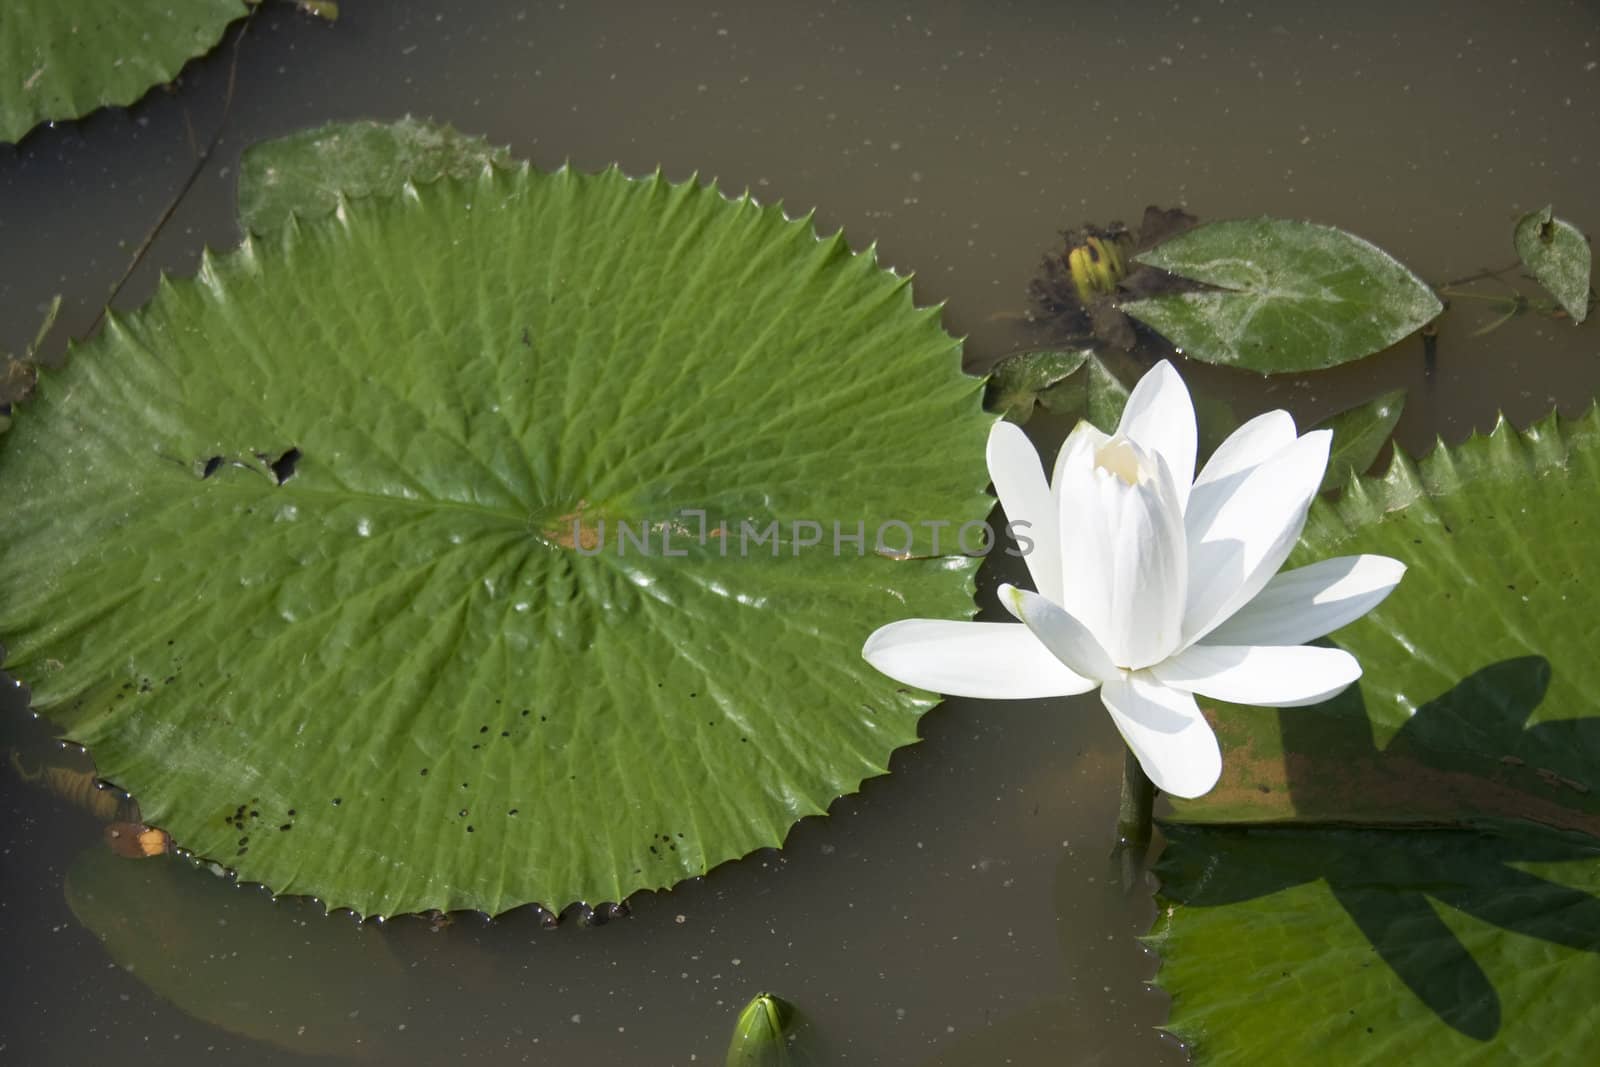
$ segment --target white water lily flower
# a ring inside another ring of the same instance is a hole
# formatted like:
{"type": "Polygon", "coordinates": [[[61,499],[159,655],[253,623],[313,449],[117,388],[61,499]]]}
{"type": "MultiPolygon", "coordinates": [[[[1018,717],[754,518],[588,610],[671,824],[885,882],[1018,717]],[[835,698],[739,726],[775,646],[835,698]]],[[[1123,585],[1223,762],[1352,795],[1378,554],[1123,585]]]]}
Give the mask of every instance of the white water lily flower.
{"type": "Polygon", "coordinates": [[[1376,555],[1341,557],[1277,574],[1300,534],[1328,462],[1330,431],[1298,435],[1290,414],[1280,410],[1260,415],[1233,432],[1195,477],[1196,423],[1192,401],[1178,373],[1164,360],[1144,376],[1131,395],[1115,434],[1108,436],[1084,421],[1063,443],[1048,484],[1034,446],[1016,425],[997,422],[988,441],[988,469],[1006,515],[1035,542],[1026,559],[1037,593],[1002,584],[999,600],[1022,624],[920,619],[893,622],[870,635],[862,654],[876,669],[905,684],[954,696],[1025,699],[1085,693],[1097,687],[1117,728],[1154,784],[1169,794],[1192,799],[1211,790],[1221,774],[1221,756],[1215,736],[1196,704],[1195,694],[1235,703],[1285,707],[1315,703],[1335,694],[1360,677],[1360,664],[1344,650],[1304,645],[1370,612],[1397,585],[1406,568],[1399,561],[1376,555]]]}

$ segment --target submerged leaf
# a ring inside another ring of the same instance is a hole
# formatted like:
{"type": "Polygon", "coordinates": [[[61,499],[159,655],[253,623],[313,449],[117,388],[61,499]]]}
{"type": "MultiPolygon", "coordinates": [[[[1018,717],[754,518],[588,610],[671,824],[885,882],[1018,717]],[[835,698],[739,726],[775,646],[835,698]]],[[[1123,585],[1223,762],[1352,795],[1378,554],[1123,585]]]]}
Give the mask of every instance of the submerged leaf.
{"type": "Polygon", "coordinates": [[[1324,491],[1343,486],[1352,476],[1366,472],[1377,459],[1403,413],[1406,391],[1398,389],[1383,394],[1372,400],[1338,413],[1322,421],[1315,428],[1332,430],[1333,437],[1328,464],[1320,488],[1324,491]]]}
{"type": "Polygon", "coordinates": [[[154,86],[172,80],[188,60],[206,53],[219,42],[227,25],[248,12],[242,0],[8,0],[0,24],[0,143],[15,143],[40,122],[75,119],[104,106],[132,104],[154,86]]]}
{"type": "Polygon", "coordinates": [[[97,844],[81,854],[66,873],[65,895],[74,917],[103,943],[107,954],[122,969],[183,1012],[219,1028],[307,1055],[365,1056],[393,1040],[397,1023],[406,1017],[406,974],[385,944],[381,929],[318,913],[310,902],[275,901],[263,893],[244,890],[189,859],[168,855],[132,862],[97,844]]]}
{"type": "Polygon", "coordinates": [[[1156,939],[1165,960],[1159,981],[1176,997],[1171,1028],[1195,1044],[1196,1063],[1256,1063],[1266,1048],[1292,1062],[1494,1063],[1586,1047],[1593,1034],[1584,991],[1600,982],[1600,668],[1595,656],[1593,545],[1600,536],[1600,408],[1574,422],[1551,417],[1521,434],[1506,425],[1414,464],[1399,452],[1386,477],[1353,479],[1336,501],[1319,500],[1291,562],[1375,552],[1403,559],[1410,569],[1396,591],[1373,612],[1333,636],[1363,664],[1361,682],[1322,706],[1276,710],[1222,707],[1210,714],[1225,753],[1223,781],[1206,799],[1175,803],[1174,844],[1161,869],[1167,908],[1156,939]],[[1228,826],[1280,822],[1281,830],[1228,826]]]}
{"type": "Polygon", "coordinates": [[[240,223],[247,232],[262,234],[282,226],[293,213],[305,221],[333,213],[341,197],[350,198],[399,194],[407,183],[428,184],[447,176],[468,179],[487,166],[511,167],[508,150],[489,145],[483,138],[465,136],[451,127],[407,116],[395,122],[358,121],[336,122],[251,146],[241,157],[238,197],[240,223]]]}
{"type": "MultiPolygon", "coordinates": [[[[235,867],[242,878],[368,914],[615,901],[782,841],[789,827],[883,771],[935,698],[895,686],[859,658],[863,635],[899,616],[968,617],[975,559],[891,559],[873,550],[884,524],[981,521],[988,512],[979,380],[960,373],[958,343],[912,301],[909,283],[773,208],[657,178],[485,169],[471,184],[446,180],[400,197],[355,201],[326,225],[297,225],[203,265],[197,280],[172,283],[50,372],[0,448],[0,638],[40,712],[56,720],[179,846],[235,867]]],[[[926,529],[907,546],[927,556],[926,529]]]]}
{"type": "Polygon", "coordinates": [[[1554,217],[1550,205],[1525,215],[1518,221],[1514,233],[1514,243],[1518,256],[1539,283],[1549,292],[1576,323],[1582,323],[1587,317],[1590,297],[1591,251],[1587,240],[1577,228],[1567,221],[1554,217]]]}
{"type": "Polygon", "coordinates": [[[1390,346],[1437,316],[1443,308],[1433,290],[1407,268],[1370,242],[1335,228],[1301,221],[1262,218],[1205,224],[1185,232],[1138,257],[1138,261],[1212,288],[1149,297],[1121,304],[1123,310],[1168,338],[1183,354],[1204,361],[1271,373],[1320,369],[1353,360],[1390,346]]]}

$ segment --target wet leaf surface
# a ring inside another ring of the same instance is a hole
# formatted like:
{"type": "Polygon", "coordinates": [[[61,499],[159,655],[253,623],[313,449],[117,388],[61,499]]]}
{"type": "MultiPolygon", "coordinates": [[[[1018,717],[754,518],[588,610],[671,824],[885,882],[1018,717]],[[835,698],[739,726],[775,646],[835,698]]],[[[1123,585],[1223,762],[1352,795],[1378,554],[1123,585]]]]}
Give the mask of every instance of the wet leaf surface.
{"type": "Polygon", "coordinates": [[[980,520],[988,513],[979,380],[960,373],[958,347],[902,280],[802,222],[703,186],[621,176],[489,170],[467,183],[441,181],[403,197],[357,201],[325,225],[294,224],[227,257],[205,259],[198,279],[170,284],[48,375],[0,447],[0,485],[14,504],[0,514],[0,637],[39,710],[92,750],[100,775],[137,795],[146,821],[250,880],[368,914],[617,901],[640,888],[668,885],[766,845],[884,768],[934,697],[901,690],[859,659],[863,636],[891,618],[970,616],[973,559],[890,560],[872,550],[881,523],[980,520]]]}
{"type": "Polygon", "coordinates": [[[333,123],[251,146],[241,156],[237,206],[243,229],[261,235],[282,226],[292,214],[307,222],[333,213],[340,199],[399,195],[407,184],[429,184],[443,177],[472,178],[486,166],[511,167],[508,150],[490,146],[483,138],[465,136],[449,126],[409,117],[394,122],[358,121],[333,123]]]}
{"type": "Polygon", "coordinates": [[[0,142],[15,143],[40,122],[76,119],[103,106],[132,104],[153,87],[172,80],[187,61],[214,48],[229,23],[248,13],[244,0],[36,0],[8,0],[0,24],[0,142]]]}
{"type": "Polygon", "coordinates": [[[1514,244],[1518,255],[1524,265],[1576,323],[1582,323],[1587,317],[1590,299],[1591,249],[1585,236],[1571,223],[1553,216],[1551,206],[1522,216],[1514,230],[1514,244]]]}
{"type": "Polygon", "coordinates": [[[1443,307],[1431,288],[1402,264],[1369,242],[1333,227],[1283,219],[1259,218],[1208,223],[1182,233],[1139,256],[1137,261],[1200,284],[1200,289],[1145,297],[1120,304],[1122,310],[1163,335],[1186,357],[1268,373],[1314,370],[1348,362],[1390,346],[1438,316],[1443,307]]]}

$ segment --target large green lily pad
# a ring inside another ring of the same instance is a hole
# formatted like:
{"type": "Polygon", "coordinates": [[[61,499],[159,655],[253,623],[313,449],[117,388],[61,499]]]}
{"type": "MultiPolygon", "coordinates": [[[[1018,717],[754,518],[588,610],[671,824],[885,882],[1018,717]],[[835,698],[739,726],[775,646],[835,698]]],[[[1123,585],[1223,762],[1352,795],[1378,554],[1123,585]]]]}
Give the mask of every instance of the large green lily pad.
{"type": "Polygon", "coordinates": [[[0,142],[17,142],[38,123],[78,118],[103,106],[132,104],[154,86],[173,80],[186,62],[214,48],[229,23],[247,13],[245,0],[7,0],[0,14],[0,142]]]}
{"type": "Polygon", "coordinates": [[[1122,303],[1121,309],[1157,331],[1190,358],[1268,373],[1306,371],[1338,365],[1387,348],[1440,314],[1442,305],[1430,286],[1383,250],[1348,232],[1312,222],[1265,218],[1216,222],[1190,229],[1136,258],[1205,287],[1122,303]]]}
{"type": "Polygon", "coordinates": [[[1588,995],[1600,978],[1600,666],[1596,660],[1594,545],[1600,534],[1600,412],[1576,420],[1548,419],[1520,434],[1507,425],[1414,463],[1399,453],[1386,477],[1352,480],[1338,501],[1315,506],[1295,561],[1372,551],[1403,559],[1411,569],[1377,611],[1333,636],[1364,665],[1362,681],[1325,705],[1277,711],[1224,707],[1211,711],[1224,751],[1224,779],[1207,798],[1181,803],[1161,867],[1164,914],[1153,937],[1165,960],[1159,981],[1175,995],[1171,1026],[1206,1064],[1284,1062],[1584,1063],[1597,1033],[1588,995]]]}
{"type": "Polygon", "coordinates": [[[980,381],[960,373],[958,344],[912,301],[909,283],[782,212],[690,183],[485,168],[477,178],[344,205],[335,218],[204,260],[198,279],[171,283],[44,379],[0,445],[0,636],[40,710],[92,751],[102,775],[137,795],[147,821],[252,880],[369,914],[611,900],[678,881],[765,845],[884,768],[934,697],[901,689],[859,659],[864,634],[895,617],[970,615],[973,559],[926,557],[927,528],[903,561],[873,552],[873,533],[884,521],[981,520],[988,510],[980,381]]]}

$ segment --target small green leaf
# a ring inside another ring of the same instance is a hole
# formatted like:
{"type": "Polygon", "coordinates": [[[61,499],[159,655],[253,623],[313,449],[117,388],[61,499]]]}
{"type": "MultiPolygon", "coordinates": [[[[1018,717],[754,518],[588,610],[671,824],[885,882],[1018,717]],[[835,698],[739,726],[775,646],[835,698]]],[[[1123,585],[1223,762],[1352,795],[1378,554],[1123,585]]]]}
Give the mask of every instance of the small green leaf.
{"type": "Polygon", "coordinates": [[[761,993],[751,1000],[739,1015],[726,1057],[726,1067],[786,1067],[790,1063],[787,1036],[793,1013],[790,1005],[771,994],[761,993]]]}
{"type": "Polygon", "coordinates": [[[1025,423],[1031,414],[1040,393],[1075,372],[1090,357],[1089,349],[1071,350],[1042,350],[1017,354],[1001,360],[991,371],[984,399],[984,408],[1016,423],[1025,423]]]}
{"type": "Polygon", "coordinates": [[[1307,222],[1260,218],[1210,223],[1185,232],[1138,257],[1139,261],[1209,287],[1194,291],[1155,296],[1123,304],[1121,309],[1161,333],[1188,357],[1272,374],[1319,369],[1350,361],[1391,346],[1438,315],[1443,308],[1433,290],[1407,268],[1371,243],[1339,229],[1307,222]]]}
{"type": "Polygon", "coordinates": [[[1576,324],[1587,318],[1590,297],[1591,249],[1585,236],[1571,223],[1553,216],[1551,205],[1525,215],[1518,221],[1514,233],[1514,243],[1518,256],[1535,278],[1556,300],[1576,324]]]}
{"type": "Polygon", "coordinates": [[[227,25],[247,13],[245,0],[5,0],[4,14],[0,19],[0,143],[15,143],[40,122],[75,119],[104,106],[132,104],[154,86],[172,80],[187,61],[211,50],[220,40],[227,25]]]}
{"type": "Polygon", "coordinates": [[[506,149],[493,147],[482,138],[463,135],[451,127],[408,116],[392,123],[365,121],[336,122],[251,146],[242,155],[238,188],[238,207],[242,228],[259,235],[280,227],[292,213],[307,221],[333,213],[340,198],[398,195],[407,183],[429,184],[446,175],[468,179],[487,166],[509,167],[513,164],[506,149]]]}
{"type": "Polygon", "coordinates": [[[1352,476],[1364,473],[1370,468],[1389,439],[1403,412],[1406,392],[1403,388],[1385,393],[1372,400],[1338,413],[1319,423],[1315,428],[1332,430],[1334,434],[1328,464],[1320,489],[1324,491],[1343,486],[1352,476]]]}
{"type": "Polygon", "coordinates": [[[1037,401],[1049,411],[1075,419],[1085,419],[1104,432],[1114,432],[1130,394],[1129,389],[1100,356],[1090,352],[1080,368],[1063,380],[1041,392],[1037,401]]]}

